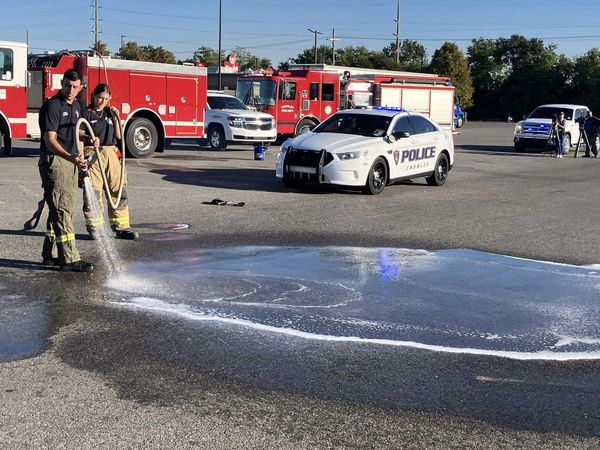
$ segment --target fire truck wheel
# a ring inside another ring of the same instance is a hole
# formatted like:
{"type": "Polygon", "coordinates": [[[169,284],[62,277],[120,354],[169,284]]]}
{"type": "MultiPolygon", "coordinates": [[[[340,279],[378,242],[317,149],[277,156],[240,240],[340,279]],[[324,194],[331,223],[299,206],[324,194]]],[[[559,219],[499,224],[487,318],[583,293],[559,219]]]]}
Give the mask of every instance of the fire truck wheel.
{"type": "Polygon", "coordinates": [[[435,186],[442,186],[446,181],[448,176],[449,168],[449,162],[448,158],[446,154],[442,153],[437,160],[434,173],[430,176],[426,177],[426,181],[428,185],[435,186]]]}
{"type": "Polygon", "coordinates": [[[376,195],[382,192],[387,184],[388,180],[388,170],[387,165],[384,159],[378,156],[371,167],[364,190],[366,194],[376,195]]]}
{"type": "Polygon", "coordinates": [[[126,141],[127,149],[131,156],[135,158],[147,158],[151,156],[157,148],[158,140],[158,133],[155,126],[150,120],[143,118],[135,118],[128,127],[126,133],[126,141]]]}
{"type": "Polygon", "coordinates": [[[217,126],[211,126],[208,131],[208,140],[211,150],[216,150],[214,151],[222,150],[226,149],[227,146],[225,138],[224,132],[221,127],[217,126]]]}
{"type": "Polygon", "coordinates": [[[317,124],[314,121],[310,120],[303,120],[298,124],[297,129],[296,136],[300,135],[312,130],[317,124]]]}
{"type": "Polygon", "coordinates": [[[11,143],[8,137],[0,130],[0,151],[6,156],[11,156],[12,152],[12,148],[11,143]]]}

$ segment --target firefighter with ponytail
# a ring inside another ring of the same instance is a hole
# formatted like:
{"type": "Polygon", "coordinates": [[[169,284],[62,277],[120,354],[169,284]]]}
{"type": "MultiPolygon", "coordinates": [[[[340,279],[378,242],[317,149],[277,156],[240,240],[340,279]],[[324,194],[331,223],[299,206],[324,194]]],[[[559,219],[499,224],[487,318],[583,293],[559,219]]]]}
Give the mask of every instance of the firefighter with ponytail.
{"type": "Polygon", "coordinates": [[[115,233],[115,238],[132,240],[138,238],[138,233],[130,230],[130,222],[127,192],[124,187],[127,183],[127,175],[122,167],[121,153],[115,144],[122,138],[119,114],[117,108],[108,106],[111,96],[111,91],[107,84],[102,83],[97,85],[92,94],[91,104],[82,114],[90,124],[95,136],[93,140],[91,136],[84,136],[84,152],[86,157],[91,157],[89,164],[88,174],[99,205],[99,211],[93,211],[89,200],[84,191],[84,213],[87,231],[92,239],[97,239],[99,231],[103,227],[104,217],[103,194],[108,198],[108,214],[111,228],[115,233]]]}

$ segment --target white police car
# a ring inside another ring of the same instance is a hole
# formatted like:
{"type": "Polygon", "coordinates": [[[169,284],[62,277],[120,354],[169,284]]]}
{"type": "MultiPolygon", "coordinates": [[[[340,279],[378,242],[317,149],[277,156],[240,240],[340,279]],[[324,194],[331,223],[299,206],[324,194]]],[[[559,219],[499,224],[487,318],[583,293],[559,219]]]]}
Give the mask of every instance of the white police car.
{"type": "Polygon", "coordinates": [[[423,115],[415,112],[408,112],[398,108],[375,108],[371,109],[350,109],[337,112],[311,131],[284,142],[277,157],[276,175],[289,187],[300,188],[305,182],[325,183],[344,186],[361,187],[369,194],[378,194],[391,182],[421,177],[425,177],[429,185],[443,186],[454,163],[453,139],[451,132],[443,129],[423,115]]]}

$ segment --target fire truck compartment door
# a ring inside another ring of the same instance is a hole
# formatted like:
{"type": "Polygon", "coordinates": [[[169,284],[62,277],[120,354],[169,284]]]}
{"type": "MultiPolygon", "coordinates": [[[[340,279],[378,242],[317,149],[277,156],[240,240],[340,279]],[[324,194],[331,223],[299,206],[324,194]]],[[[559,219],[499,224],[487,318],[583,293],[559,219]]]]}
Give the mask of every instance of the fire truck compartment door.
{"type": "MultiPolygon", "coordinates": [[[[169,123],[175,122],[175,127],[174,134],[180,136],[193,136],[197,134],[198,120],[198,79],[189,77],[167,76],[167,107],[166,116],[169,123]]],[[[173,134],[167,130],[168,136],[173,134]]]]}

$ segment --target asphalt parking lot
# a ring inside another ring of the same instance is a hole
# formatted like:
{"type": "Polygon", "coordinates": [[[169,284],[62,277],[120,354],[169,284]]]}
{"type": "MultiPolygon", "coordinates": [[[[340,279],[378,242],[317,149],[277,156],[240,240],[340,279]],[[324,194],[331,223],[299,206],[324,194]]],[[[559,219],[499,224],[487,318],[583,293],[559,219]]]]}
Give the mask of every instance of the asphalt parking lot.
{"type": "MultiPolygon", "coordinates": [[[[84,257],[98,262],[99,270],[91,276],[42,270],[39,261],[44,230],[22,231],[41,195],[35,142],[23,141],[16,146],[14,158],[0,158],[0,298],[0,324],[24,323],[15,333],[44,343],[31,357],[0,362],[0,447],[30,447],[325,448],[599,448],[600,368],[595,360],[565,363],[527,361],[448,354],[416,349],[394,349],[276,338],[268,333],[233,330],[106,306],[115,300],[105,285],[106,277],[96,243],[86,238],[82,214],[77,216],[78,246],[84,257]],[[33,337],[25,332],[34,322],[41,331],[33,337]]],[[[600,160],[568,157],[560,160],[537,153],[516,154],[512,150],[512,124],[470,122],[455,136],[456,163],[444,187],[429,187],[422,178],[389,186],[378,196],[368,196],[356,191],[311,186],[301,191],[290,190],[274,177],[275,147],[268,149],[265,161],[254,161],[251,149],[240,146],[216,153],[179,140],[163,153],[145,160],[128,160],[131,219],[142,238],[136,242],[116,242],[121,258],[141,266],[191,252],[189,267],[202,261],[192,250],[247,246],[403,248],[431,250],[466,249],[551,262],[596,267],[600,262],[598,241],[600,160]],[[243,207],[207,204],[215,199],[244,203],[243,207]]]]}

